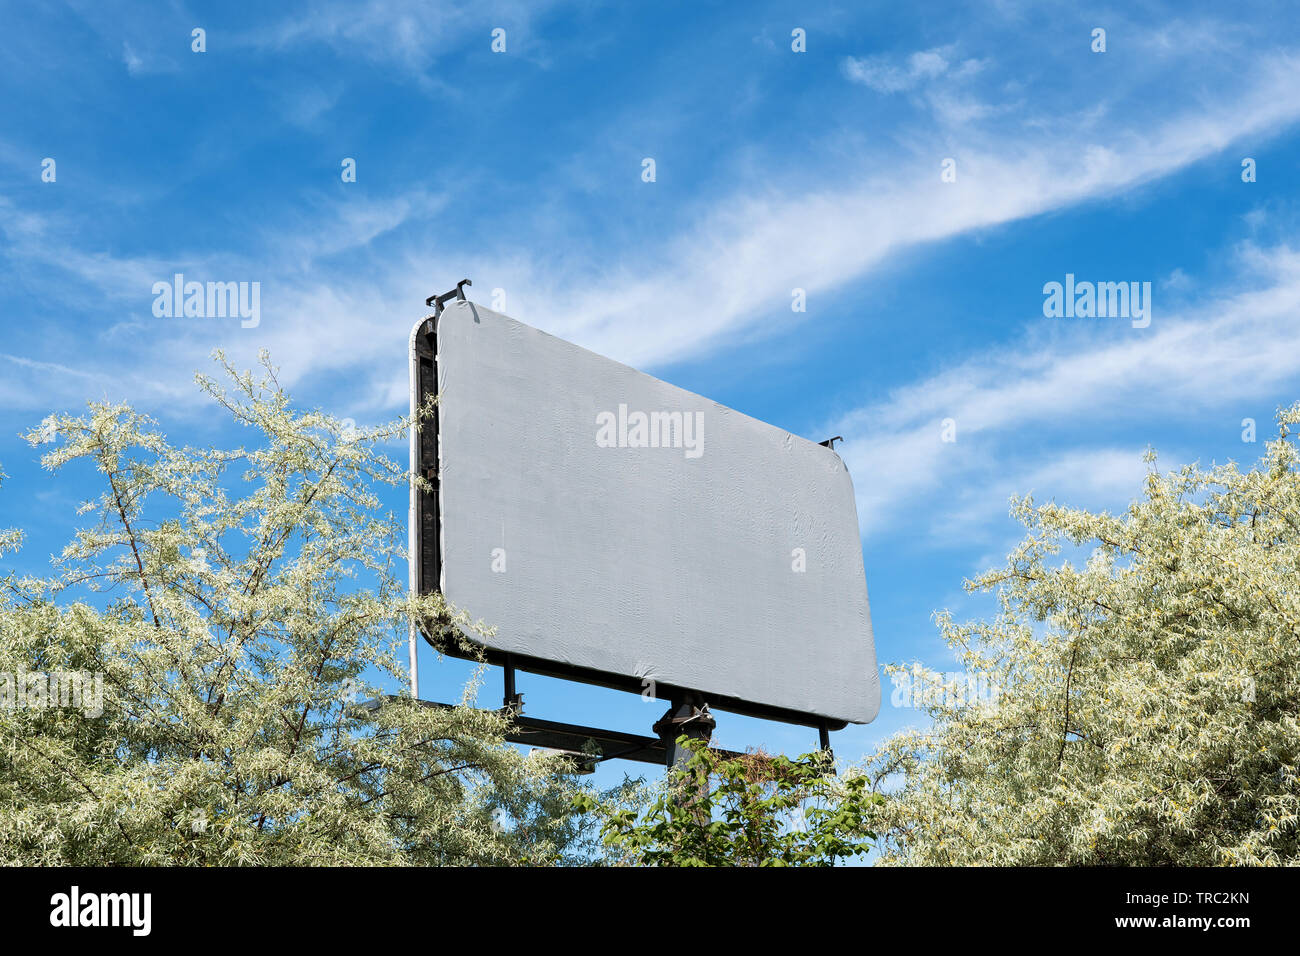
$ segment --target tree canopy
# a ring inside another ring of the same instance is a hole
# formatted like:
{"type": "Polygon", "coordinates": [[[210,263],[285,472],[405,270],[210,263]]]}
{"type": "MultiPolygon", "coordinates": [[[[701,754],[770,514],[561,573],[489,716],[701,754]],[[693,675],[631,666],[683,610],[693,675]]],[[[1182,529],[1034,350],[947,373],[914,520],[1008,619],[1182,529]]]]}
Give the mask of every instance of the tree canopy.
{"type": "MultiPolygon", "coordinates": [[[[548,864],[593,861],[666,865],[809,865],[865,857],[884,864],[1122,865],[1299,863],[1300,637],[1300,404],[1279,413],[1279,432],[1256,467],[1190,465],[1164,474],[1151,465],[1140,499],[1117,515],[1017,499],[1012,506],[1028,533],[1003,566],[966,583],[997,601],[991,618],[962,623],[941,612],[936,622],[970,680],[953,682],[916,664],[888,668],[919,700],[923,726],[896,735],[837,777],[816,756],[723,758],[696,746],[682,774],[655,788],[631,782],[601,798],[578,784],[562,756],[522,754],[504,741],[509,715],[472,708],[473,681],[458,708],[425,707],[407,697],[401,651],[411,616],[454,641],[488,633],[436,597],[411,598],[403,581],[405,521],[383,511],[381,488],[404,486],[408,472],[382,453],[412,422],[364,430],[292,406],[268,361],[256,377],[223,363],[224,381],[199,376],[201,390],[253,439],[235,449],[174,447],[150,419],[123,405],[92,404],[85,415],[52,417],[27,436],[52,472],[78,468],[100,487],[82,511],[94,515],[43,576],[0,571],[0,864],[548,864]]],[[[21,532],[0,529],[0,555],[22,546],[21,532]]]]}
{"type": "MultiPolygon", "coordinates": [[[[406,469],[383,456],[384,443],[402,439],[408,420],[363,432],[318,412],[295,412],[266,359],[259,378],[224,364],[225,381],[199,376],[202,390],[252,437],[248,444],[230,449],[173,447],[153,421],[123,405],[91,404],[86,415],[51,418],[27,436],[52,472],[89,464],[102,489],[82,510],[97,516],[59,555],[53,576],[0,578],[0,667],[11,706],[0,706],[0,864],[463,864],[549,863],[581,860],[584,824],[568,812],[576,788],[564,760],[522,753],[504,742],[505,716],[467,706],[428,709],[399,694],[385,699],[372,684],[406,685],[400,652],[410,614],[469,635],[477,627],[434,598],[411,599],[404,584],[404,520],[383,512],[377,488],[406,483],[406,469]],[[80,676],[81,707],[54,706],[80,676]],[[369,698],[386,700],[375,710],[357,706],[369,698]]],[[[12,550],[20,537],[9,531],[0,542],[12,550]]]]}
{"type": "Polygon", "coordinates": [[[1012,508],[1029,532],[1002,568],[982,574],[967,587],[995,594],[1001,611],[991,620],[965,623],[937,615],[943,635],[967,673],[1000,692],[995,699],[975,698],[930,671],[925,704],[932,725],[894,737],[867,763],[878,788],[891,796],[880,808],[882,861],[912,864],[1255,865],[1300,862],[1297,839],[1300,684],[1300,473],[1293,431],[1300,418],[1300,404],[1279,413],[1279,431],[1256,468],[1187,466],[1162,475],[1151,452],[1143,495],[1121,514],[1096,513],[1022,498],[1012,508]]]}
{"type": "Polygon", "coordinates": [[[851,772],[840,777],[822,753],[806,754],[797,759],[757,752],[725,758],[698,741],[683,736],[678,742],[687,755],[671,771],[662,787],[627,786],[598,800],[590,793],[580,793],[574,803],[581,812],[599,814],[609,861],[630,865],[673,866],[829,866],[867,854],[876,835],[868,828],[872,810],[883,798],[870,792],[866,775],[851,772]]]}

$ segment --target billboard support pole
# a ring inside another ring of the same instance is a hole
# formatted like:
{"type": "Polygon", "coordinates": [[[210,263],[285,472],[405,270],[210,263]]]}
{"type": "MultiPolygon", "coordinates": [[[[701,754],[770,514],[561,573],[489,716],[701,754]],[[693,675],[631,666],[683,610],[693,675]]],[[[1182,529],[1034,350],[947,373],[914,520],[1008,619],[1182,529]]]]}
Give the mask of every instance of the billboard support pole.
{"type": "Polygon", "coordinates": [[[820,755],[825,769],[831,775],[835,775],[835,759],[830,744],[829,728],[827,720],[823,719],[818,724],[819,735],[820,755]]]}
{"type": "MultiPolygon", "coordinates": [[[[409,411],[411,418],[409,432],[410,474],[408,478],[408,575],[409,597],[413,603],[420,595],[418,567],[419,558],[418,511],[419,492],[416,481],[419,446],[419,425],[417,415],[422,397],[419,393],[419,380],[416,345],[417,326],[411,333],[409,353],[410,390],[409,411]]],[[[408,615],[409,690],[413,699],[419,699],[418,660],[418,631],[413,610],[408,615]]]]}
{"type": "Polygon", "coordinates": [[[666,765],[668,769],[684,764],[688,758],[687,752],[678,748],[677,738],[684,735],[691,739],[703,741],[707,746],[717,723],[709,711],[709,706],[698,691],[684,691],[678,696],[673,696],[670,708],[653,726],[654,733],[664,742],[666,753],[666,765]]]}
{"type": "Polygon", "coordinates": [[[504,684],[504,693],[503,706],[505,710],[516,715],[522,713],[523,709],[522,695],[517,693],[516,689],[515,670],[513,655],[506,654],[503,668],[504,684]]]}
{"type": "MultiPolygon", "coordinates": [[[[689,750],[678,746],[678,738],[684,736],[692,740],[701,741],[708,747],[716,723],[701,693],[694,691],[683,691],[673,696],[670,708],[652,728],[663,743],[666,756],[666,766],[671,787],[670,799],[688,810],[708,794],[709,781],[706,775],[692,784],[684,775],[691,755],[689,750]],[[683,775],[673,779],[673,769],[682,771],[683,775]]],[[[708,812],[701,806],[696,806],[694,813],[698,824],[703,827],[708,825],[708,812]]]]}
{"type": "Polygon", "coordinates": [[[408,637],[409,649],[410,690],[412,698],[419,699],[418,653],[417,630],[413,616],[409,624],[409,632],[408,637]]]}

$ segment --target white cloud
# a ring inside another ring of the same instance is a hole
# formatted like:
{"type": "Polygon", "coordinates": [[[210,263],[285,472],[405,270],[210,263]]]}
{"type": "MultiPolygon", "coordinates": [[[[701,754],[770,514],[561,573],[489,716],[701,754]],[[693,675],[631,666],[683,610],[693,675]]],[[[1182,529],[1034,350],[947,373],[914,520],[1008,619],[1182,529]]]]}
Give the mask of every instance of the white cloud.
{"type": "MultiPolygon", "coordinates": [[[[706,353],[723,342],[795,320],[789,310],[791,288],[805,288],[812,302],[863,276],[901,250],[1105,197],[1180,170],[1246,137],[1255,143],[1300,119],[1300,63],[1292,56],[1260,60],[1236,85],[1222,84],[1217,97],[1172,107],[1162,122],[1124,121],[1110,112],[1027,118],[1014,132],[965,136],[959,150],[934,137],[868,173],[808,184],[803,192],[773,193],[752,187],[708,200],[684,231],[632,250],[603,249],[584,257],[554,235],[506,235],[493,247],[458,244],[454,220],[432,221],[442,197],[421,191],[368,204],[340,204],[332,227],[312,218],[263,234],[267,250],[210,258],[210,273],[236,278],[275,277],[263,290],[263,323],[255,333],[177,323],[154,330],[121,364],[122,380],[184,382],[216,344],[249,356],[265,345],[286,367],[286,383],[348,370],[363,404],[399,406],[404,391],[405,364],[396,360],[424,297],[464,275],[509,293],[509,311],[517,317],[632,365],[651,366],[706,353]],[[940,183],[939,159],[956,154],[958,182],[940,183]],[[367,245],[381,235],[391,238],[381,256],[367,245]],[[357,250],[346,262],[324,260],[344,249],[357,250]]],[[[121,260],[79,251],[71,240],[24,243],[43,225],[0,203],[0,220],[28,254],[124,292],[170,274],[169,266],[152,260],[121,260]]],[[[300,28],[324,36],[347,35],[339,15],[300,28]]],[[[933,73],[945,57],[941,51],[908,65],[919,74],[933,73]]]]}
{"type": "Polygon", "coordinates": [[[488,47],[492,28],[507,28],[508,49],[518,55],[529,42],[527,27],[557,4],[554,0],[528,3],[517,0],[480,0],[473,2],[408,3],[403,0],[370,0],[360,1],[317,3],[268,27],[259,27],[241,39],[249,46],[280,48],[302,45],[324,45],[343,56],[394,65],[405,72],[432,81],[429,71],[440,55],[478,33],[485,51],[488,47]]]}
{"type": "Polygon", "coordinates": [[[1259,64],[1251,87],[1226,91],[1222,99],[1175,111],[1161,123],[1110,124],[1089,130],[1083,147],[1070,131],[1074,117],[1061,117],[1038,133],[1013,141],[1003,136],[986,143],[972,135],[957,153],[958,182],[940,183],[940,161],[947,148],[897,161],[887,172],[797,195],[736,194],[718,201],[686,232],[658,246],[663,251],[612,264],[548,269],[538,256],[523,270],[508,264],[477,273],[498,275],[493,284],[511,287],[523,309],[519,317],[629,363],[645,365],[685,358],[714,346],[722,337],[789,320],[790,289],[805,288],[811,298],[863,276],[895,251],[1113,195],[1184,168],[1242,138],[1268,136],[1300,119],[1300,61],[1289,57],[1259,64]],[[561,315],[544,303],[565,302],[561,315]]]}
{"type": "Polygon", "coordinates": [[[171,58],[151,52],[147,55],[142,55],[129,41],[124,41],[122,45],[123,51],[122,59],[129,75],[136,77],[154,74],[175,72],[178,68],[178,64],[171,58]]]}
{"type": "MultiPolygon", "coordinates": [[[[952,47],[939,47],[928,50],[916,52],[901,61],[885,55],[877,55],[859,58],[846,57],[842,63],[842,70],[847,78],[882,93],[895,93],[908,91],[927,81],[941,76],[948,71],[952,47]]],[[[978,61],[970,60],[961,65],[962,76],[968,74],[978,67],[978,61]]]]}
{"type": "MultiPolygon", "coordinates": [[[[960,548],[973,544],[1003,544],[1002,554],[1006,554],[1008,504],[1013,496],[1032,495],[1037,503],[1052,500],[1072,507],[1116,511],[1139,496],[1147,467],[1142,457],[1146,447],[1092,446],[1085,436],[1074,435],[1083,444],[1059,452],[1035,447],[1035,441],[1013,450],[1014,440],[999,443],[998,454],[976,456],[981,466],[963,470],[935,490],[935,497],[926,501],[925,512],[933,517],[922,525],[926,546],[936,548],[960,548]]],[[[1019,538],[1018,531],[1011,534],[1013,541],[1019,538]]]]}
{"type": "Polygon", "coordinates": [[[143,71],[144,64],[142,59],[134,52],[129,43],[123,42],[123,59],[128,71],[131,75],[137,75],[143,71]]]}
{"type": "MultiPolygon", "coordinates": [[[[948,519],[973,534],[982,508],[985,526],[1004,516],[1009,493],[1038,492],[1042,497],[1080,495],[1090,507],[1123,506],[1141,487],[1130,480],[1139,474],[1138,449],[1097,449],[1089,439],[1120,423],[1161,421],[1194,429],[1234,431],[1242,403],[1259,400],[1300,379],[1300,354],[1277,345],[1294,340],[1300,327],[1300,254],[1286,247],[1267,250],[1246,247],[1240,257],[1244,271],[1266,284],[1205,302],[1192,314],[1160,316],[1148,330],[1119,327],[1119,338],[1099,320],[1078,320],[1076,334],[1048,349],[1010,348],[981,353],[944,372],[897,390],[886,399],[852,412],[830,426],[847,440],[839,449],[855,477],[860,521],[867,537],[890,529],[904,515],[923,509],[936,515],[935,527],[944,528],[948,519]],[[940,423],[945,418],[956,419],[957,441],[942,442],[940,423]]],[[[1243,457],[1255,458],[1252,447],[1244,446],[1243,457]]]]}

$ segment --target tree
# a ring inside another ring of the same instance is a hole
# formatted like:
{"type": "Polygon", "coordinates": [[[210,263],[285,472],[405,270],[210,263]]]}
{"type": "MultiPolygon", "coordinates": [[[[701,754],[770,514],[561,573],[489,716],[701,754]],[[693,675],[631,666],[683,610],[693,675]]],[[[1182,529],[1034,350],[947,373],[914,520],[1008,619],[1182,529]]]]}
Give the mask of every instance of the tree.
{"type": "Polygon", "coordinates": [[[757,753],[724,759],[701,742],[683,736],[678,742],[690,755],[683,765],[671,771],[666,785],[653,790],[629,786],[620,794],[624,799],[599,801],[589,794],[580,794],[575,802],[578,811],[596,814],[602,821],[602,834],[613,860],[631,865],[690,866],[760,866],[829,865],[867,853],[874,835],[868,827],[871,811],[883,799],[869,791],[867,777],[853,772],[840,779],[819,753],[794,759],[757,753]]]}
{"type": "MultiPolygon", "coordinates": [[[[229,382],[198,377],[201,389],[256,439],[252,446],[225,450],[172,447],[152,421],[123,405],[91,404],[86,416],[51,419],[27,440],[55,444],[42,461],[53,472],[88,462],[102,481],[102,495],[82,508],[100,517],[65,549],[51,578],[0,578],[0,822],[0,864],[481,864],[570,862],[583,859],[587,823],[568,812],[577,787],[559,758],[521,754],[503,741],[506,717],[464,706],[437,710],[400,696],[371,711],[356,705],[378,695],[371,682],[406,686],[398,652],[412,613],[450,636],[483,630],[435,598],[411,599],[399,578],[404,522],[382,513],[376,488],[405,484],[406,472],[377,449],[403,435],[407,420],[360,432],[318,412],[296,413],[265,356],[262,377],[236,371],[218,354],[229,382]]],[[[6,532],[0,546],[17,547],[18,533],[6,532]]]]}
{"type": "Polygon", "coordinates": [[[1194,465],[1163,476],[1155,471],[1153,454],[1143,497],[1122,514],[1094,513],[1022,499],[1012,507],[1030,532],[1003,567],[968,582],[969,589],[995,593],[1001,609],[993,621],[958,624],[942,613],[938,625],[969,674],[1001,691],[995,702],[974,698],[932,672],[920,675],[931,727],[896,736],[867,763],[878,788],[891,794],[880,810],[882,862],[926,865],[996,864],[1179,865],[1300,863],[1297,839],[1300,684],[1300,473],[1292,431],[1300,418],[1299,404],[1279,414],[1279,433],[1256,468],[1243,472],[1233,463],[1204,470],[1194,465]],[[1082,564],[1059,559],[1063,547],[1078,549],[1082,564]]]}

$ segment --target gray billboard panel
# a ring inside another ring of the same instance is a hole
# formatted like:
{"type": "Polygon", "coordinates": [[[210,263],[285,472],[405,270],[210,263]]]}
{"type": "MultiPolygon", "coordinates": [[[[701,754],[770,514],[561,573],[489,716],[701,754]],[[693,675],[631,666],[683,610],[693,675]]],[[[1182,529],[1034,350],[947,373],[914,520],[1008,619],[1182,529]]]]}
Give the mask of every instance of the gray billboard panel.
{"type": "Polygon", "coordinates": [[[488,651],[548,665],[528,668],[628,688],[700,690],[716,707],[807,722],[869,722],[879,710],[880,693],[852,481],[836,452],[472,303],[457,301],[413,334],[412,374],[415,398],[437,386],[437,423],[411,444],[418,466],[436,479],[437,493],[414,510],[413,539],[421,566],[412,574],[420,590],[440,589],[451,603],[497,629],[488,651]]]}

